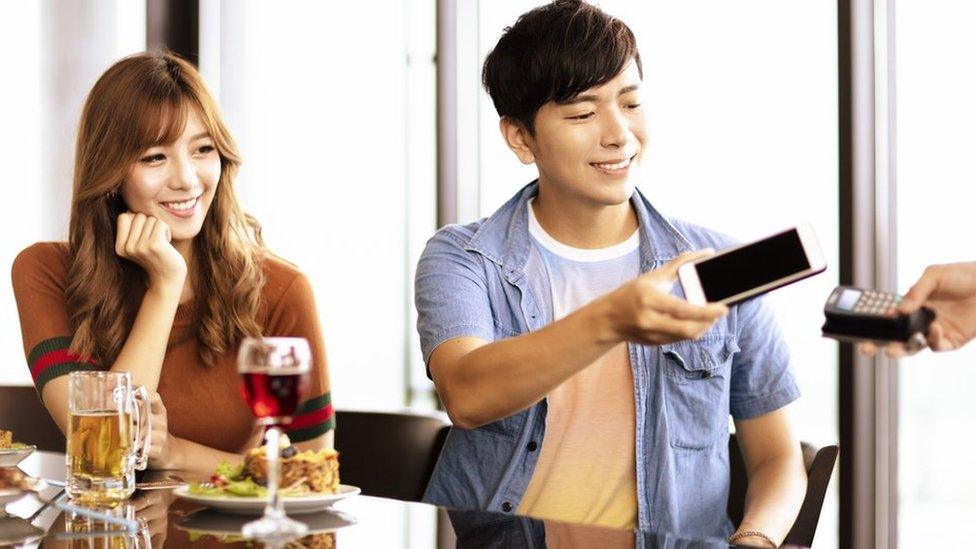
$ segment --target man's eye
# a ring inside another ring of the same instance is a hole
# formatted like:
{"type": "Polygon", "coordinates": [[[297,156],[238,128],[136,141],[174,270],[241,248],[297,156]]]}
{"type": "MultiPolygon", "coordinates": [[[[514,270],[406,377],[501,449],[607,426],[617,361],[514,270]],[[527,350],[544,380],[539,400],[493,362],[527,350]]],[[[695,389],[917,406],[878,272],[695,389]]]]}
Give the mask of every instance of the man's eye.
{"type": "Polygon", "coordinates": [[[153,155],[148,155],[140,159],[140,162],[148,164],[151,163],[156,163],[165,160],[165,156],[162,154],[151,154],[153,155]]]}
{"type": "Polygon", "coordinates": [[[576,120],[585,120],[596,114],[593,112],[583,114],[574,116],[570,116],[569,119],[576,120]]]}

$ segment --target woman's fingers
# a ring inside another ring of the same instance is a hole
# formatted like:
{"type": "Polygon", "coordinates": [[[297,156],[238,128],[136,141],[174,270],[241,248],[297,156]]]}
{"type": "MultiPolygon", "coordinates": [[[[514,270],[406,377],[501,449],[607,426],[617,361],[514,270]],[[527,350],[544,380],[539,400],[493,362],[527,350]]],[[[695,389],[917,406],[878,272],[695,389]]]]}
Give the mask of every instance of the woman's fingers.
{"type": "Polygon", "coordinates": [[[131,228],[132,221],[134,216],[130,213],[123,213],[118,216],[117,221],[117,228],[115,250],[118,256],[124,256],[125,248],[131,228]]]}

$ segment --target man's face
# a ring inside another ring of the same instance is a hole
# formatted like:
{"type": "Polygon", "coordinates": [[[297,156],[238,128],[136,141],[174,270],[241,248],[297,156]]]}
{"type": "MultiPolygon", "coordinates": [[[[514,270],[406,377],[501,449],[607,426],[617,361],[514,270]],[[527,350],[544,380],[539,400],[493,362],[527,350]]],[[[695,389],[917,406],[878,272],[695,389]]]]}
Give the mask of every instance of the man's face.
{"type": "Polygon", "coordinates": [[[532,158],[515,151],[523,161],[534,161],[539,171],[541,184],[558,195],[596,205],[618,205],[629,200],[639,179],[646,133],[640,88],[641,80],[636,64],[632,62],[609,82],[586,90],[564,103],[548,102],[538,111],[535,120],[535,136],[530,136],[525,132],[527,146],[532,158]]]}

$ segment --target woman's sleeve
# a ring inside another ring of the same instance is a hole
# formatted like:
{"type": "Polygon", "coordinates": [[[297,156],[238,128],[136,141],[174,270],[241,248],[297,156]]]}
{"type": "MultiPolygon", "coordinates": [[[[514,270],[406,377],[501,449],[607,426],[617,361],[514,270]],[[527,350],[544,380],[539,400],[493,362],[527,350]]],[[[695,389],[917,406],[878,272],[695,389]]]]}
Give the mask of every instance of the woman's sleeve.
{"type": "Polygon", "coordinates": [[[293,443],[311,440],[324,434],[335,427],[335,415],[331,400],[329,376],[324,342],[314,297],[310,282],[304,274],[298,273],[286,290],[271,314],[267,336],[279,336],[302,337],[308,340],[311,348],[312,366],[306,398],[300,405],[290,424],[283,428],[293,443]]]}
{"type": "Polygon", "coordinates": [[[44,386],[51,380],[74,371],[102,369],[95,361],[72,353],[69,349],[72,333],[67,313],[64,293],[66,268],[55,243],[38,243],[24,250],[15,258],[12,268],[12,283],[18,310],[25,355],[37,391],[40,396],[44,386]]]}

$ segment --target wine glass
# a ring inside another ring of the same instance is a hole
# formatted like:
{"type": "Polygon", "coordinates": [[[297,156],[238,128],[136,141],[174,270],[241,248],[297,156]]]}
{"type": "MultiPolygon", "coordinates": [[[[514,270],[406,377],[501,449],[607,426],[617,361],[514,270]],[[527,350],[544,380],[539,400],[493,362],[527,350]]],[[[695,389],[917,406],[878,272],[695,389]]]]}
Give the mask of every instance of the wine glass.
{"type": "Polygon", "coordinates": [[[242,341],[238,355],[238,371],[241,376],[243,396],[260,424],[266,426],[267,450],[267,486],[269,498],[262,518],[245,524],[241,532],[245,537],[263,540],[288,540],[307,534],[307,525],[286,517],[279,494],[280,462],[280,440],[281,432],[278,425],[289,423],[306,390],[308,377],[311,367],[311,354],[307,340],[302,338],[282,337],[246,338],[242,341]]]}

